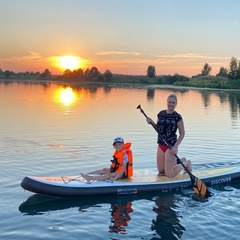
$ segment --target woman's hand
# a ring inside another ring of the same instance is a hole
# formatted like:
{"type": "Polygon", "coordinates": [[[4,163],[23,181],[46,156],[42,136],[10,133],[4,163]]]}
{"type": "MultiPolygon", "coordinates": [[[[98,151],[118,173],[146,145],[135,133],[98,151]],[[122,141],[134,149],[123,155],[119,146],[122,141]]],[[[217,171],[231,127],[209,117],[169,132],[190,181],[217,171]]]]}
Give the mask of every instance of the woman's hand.
{"type": "Polygon", "coordinates": [[[146,118],[147,123],[149,124],[153,124],[154,123],[152,119],[150,118],[146,118]]]}
{"type": "Polygon", "coordinates": [[[178,146],[173,146],[170,150],[170,152],[174,155],[178,153],[178,146]]]}

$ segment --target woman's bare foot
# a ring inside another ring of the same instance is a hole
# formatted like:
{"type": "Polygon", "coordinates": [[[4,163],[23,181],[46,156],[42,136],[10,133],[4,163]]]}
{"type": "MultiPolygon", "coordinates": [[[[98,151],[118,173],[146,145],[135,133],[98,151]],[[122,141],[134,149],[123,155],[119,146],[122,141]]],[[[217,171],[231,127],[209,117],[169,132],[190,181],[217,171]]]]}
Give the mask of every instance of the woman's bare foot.
{"type": "Polygon", "coordinates": [[[187,161],[185,157],[181,158],[182,163],[183,162],[186,162],[187,161]]]}
{"type": "MultiPolygon", "coordinates": [[[[190,162],[190,160],[186,160],[186,165],[185,165],[187,169],[191,172],[192,172],[191,160],[190,162]]],[[[184,173],[186,173],[187,172],[184,168],[184,173]]]]}
{"type": "Polygon", "coordinates": [[[191,161],[189,160],[186,161],[188,162],[187,166],[186,166],[189,171],[192,172],[192,168],[191,161]]]}

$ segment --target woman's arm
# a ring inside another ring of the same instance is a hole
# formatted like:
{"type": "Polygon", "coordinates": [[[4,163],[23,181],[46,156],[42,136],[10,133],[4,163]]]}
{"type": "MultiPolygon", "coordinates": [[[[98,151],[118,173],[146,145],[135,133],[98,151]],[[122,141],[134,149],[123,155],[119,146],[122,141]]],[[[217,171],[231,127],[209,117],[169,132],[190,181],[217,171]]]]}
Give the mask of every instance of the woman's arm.
{"type": "Polygon", "coordinates": [[[172,148],[171,151],[172,154],[177,154],[178,150],[178,147],[182,141],[185,135],[185,131],[184,124],[183,120],[182,120],[177,123],[179,134],[178,138],[176,142],[172,148]]]}

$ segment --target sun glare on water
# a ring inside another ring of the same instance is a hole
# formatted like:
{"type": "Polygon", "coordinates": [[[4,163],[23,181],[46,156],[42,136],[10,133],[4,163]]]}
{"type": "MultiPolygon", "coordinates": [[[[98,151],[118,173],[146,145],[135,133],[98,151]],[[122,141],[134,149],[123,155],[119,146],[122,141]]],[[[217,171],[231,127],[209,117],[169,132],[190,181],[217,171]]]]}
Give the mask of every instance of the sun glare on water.
{"type": "Polygon", "coordinates": [[[64,70],[68,69],[72,71],[80,68],[81,63],[82,61],[80,57],[72,56],[61,56],[63,57],[59,57],[58,59],[60,67],[64,70]]]}
{"type": "Polygon", "coordinates": [[[76,100],[77,96],[76,98],[76,93],[73,91],[71,87],[66,87],[68,88],[60,88],[56,91],[55,95],[55,99],[56,99],[58,103],[60,103],[65,106],[69,106],[73,104],[76,100]]]}

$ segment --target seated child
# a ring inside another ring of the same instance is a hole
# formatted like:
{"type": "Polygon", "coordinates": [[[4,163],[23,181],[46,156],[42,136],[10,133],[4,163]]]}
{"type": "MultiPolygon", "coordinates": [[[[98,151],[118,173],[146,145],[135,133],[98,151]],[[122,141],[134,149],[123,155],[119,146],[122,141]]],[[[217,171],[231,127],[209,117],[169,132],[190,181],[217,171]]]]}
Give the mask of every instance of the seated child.
{"type": "Polygon", "coordinates": [[[105,168],[93,171],[86,174],[81,173],[80,175],[88,181],[95,180],[101,181],[106,180],[114,180],[112,181],[119,179],[129,178],[132,176],[133,172],[133,168],[132,164],[133,164],[132,150],[130,149],[131,145],[131,143],[130,142],[124,143],[124,139],[120,137],[116,137],[113,142],[113,146],[115,150],[113,157],[111,165],[109,168],[105,168]],[[90,174],[99,174],[99,176],[94,176],[90,174]]]}

